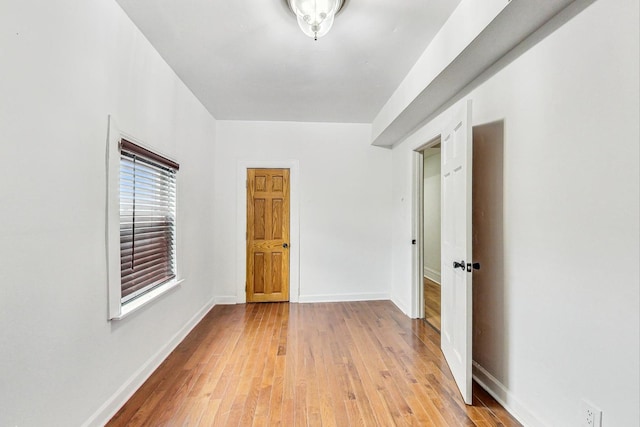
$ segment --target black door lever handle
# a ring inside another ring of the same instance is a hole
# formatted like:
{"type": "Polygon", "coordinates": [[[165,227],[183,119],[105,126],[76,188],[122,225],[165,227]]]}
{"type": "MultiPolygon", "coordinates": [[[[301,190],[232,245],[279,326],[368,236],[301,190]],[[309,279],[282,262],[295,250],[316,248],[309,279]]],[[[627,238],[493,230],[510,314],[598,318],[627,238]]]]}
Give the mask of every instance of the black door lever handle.
{"type": "Polygon", "coordinates": [[[454,261],[453,263],[453,267],[454,269],[459,268],[465,271],[465,267],[466,268],[464,260],[460,262],[454,261]]]}
{"type": "Polygon", "coordinates": [[[466,268],[467,272],[472,272],[472,268],[475,270],[480,270],[480,263],[476,262],[474,263],[467,263],[467,264],[466,268]]]}

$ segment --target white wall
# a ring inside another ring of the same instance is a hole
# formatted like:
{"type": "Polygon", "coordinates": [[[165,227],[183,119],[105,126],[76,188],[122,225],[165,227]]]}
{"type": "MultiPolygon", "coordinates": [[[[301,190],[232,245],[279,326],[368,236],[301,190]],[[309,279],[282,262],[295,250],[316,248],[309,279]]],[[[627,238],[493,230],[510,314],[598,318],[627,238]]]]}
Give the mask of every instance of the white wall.
{"type": "Polygon", "coordinates": [[[245,245],[244,239],[238,238],[237,169],[240,161],[258,161],[295,160],[299,161],[300,222],[300,302],[360,299],[385,299],[389,297],[390,261],[391,151],[371,146],[369,142],[370,126],[359,124],[334,124],[279,122],[218,121],[215,161],[216,184],[215,191],[217,221],[214,246],[215,258],[218,262],[216,269],[217,296],[219,301],[235,301],[239,278],[237,272],[237,250],[245,245]]]}
{"type": "Polygon", "coordinates": [[[3,165],[0,171],[0,390],[0,426],[78,426],[92,419],[93,426],[104,422],[163,356],[200,314],[210,306],[214,292],[212,284],[212,177],[211,167],[216,122],[161,59],[114,1],[27,0],[1,3],[0,11],[0,70],[0,155],[3,165]],[[113,115],[121,129],[179,160],[181,167],[178,179],[178,259],[184,285],[122,321],[108,322],[105,240],[106,180],[105,160],[108,113],[113,115]]]}
{"type": "MultiPolygon", "coordinates": [[[[475,85],[457,98],[472,98],[474,126],[504,119],[504,311],[487,320],[496,335],[504,336],[503,348],[487,348],[474,357],[496,379],[483,378],[529,426],[580,426],[581,399],[588,399],[604,411],[603,426],[639,425],[639,328],[639,168],[639,16],[637,0],[598,0],[577,16],[519,56],[513,54],[475,85]],[[502,372],[491,369],[495,359],[504,359],[502,372]]],[[[439,134],[451,115],[447,109],[393,150],[393,300],[408,312],[411,290],[411,188],[412,150],[439,134]]]]}
{"type": "Polygon", "coordinates": [[[433,281],[440,283],[441,277],[441,185],[441,181],[440,177],[441,169],[441,161],[440,148],[427,148],[424,153],[423,181],[424,199],[423,215],[424,223],[423,229],[424,255],[424,275],[433,281]]]}

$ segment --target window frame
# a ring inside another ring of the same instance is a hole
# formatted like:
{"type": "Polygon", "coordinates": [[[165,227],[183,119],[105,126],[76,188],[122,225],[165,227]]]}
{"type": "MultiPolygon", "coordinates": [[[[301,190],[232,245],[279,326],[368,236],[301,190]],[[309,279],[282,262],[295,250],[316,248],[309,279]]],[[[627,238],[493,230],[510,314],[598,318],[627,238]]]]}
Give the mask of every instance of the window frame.
{"type": "MultiPolygon", "coordinates": [[[[154,161],[162,160],[178,169],[180,165],[171,158],[141,142],[135,138],[120,131],[117,127],[112,117],[110,115],[107,152],[107,219],[106,229],[108,300],[108,320],[118,320],[125,317],[171,290],[179,286],[184,280],[180,279],[177,248],[177,206],[174,214],[173,243],[173,263],[175,276],[167,281],[152,287],[140,295],[123,303],[122,296],[121,262],[120,243],[120,179],[121,157],[121,141],[125,140],[138,148],[154,161]]],[[[176,194],[175,199],[177,205],[177,194],[176,194]]]]}

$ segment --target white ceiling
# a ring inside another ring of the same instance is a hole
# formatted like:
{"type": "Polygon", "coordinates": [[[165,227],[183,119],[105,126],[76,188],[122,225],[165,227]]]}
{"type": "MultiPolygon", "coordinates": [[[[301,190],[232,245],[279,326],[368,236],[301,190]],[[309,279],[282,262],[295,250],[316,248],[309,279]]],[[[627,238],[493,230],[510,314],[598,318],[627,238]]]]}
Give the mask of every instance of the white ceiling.
{"type": "Polygon", "coordinates": [[[174,70],[216,119],[371,123],[376,115],[398,86],[460,0],[349,0],[341,13],[337,16],[332,30],[324,37],[316,41],[304,35],[283,0],[116,0],[174,70]]]}

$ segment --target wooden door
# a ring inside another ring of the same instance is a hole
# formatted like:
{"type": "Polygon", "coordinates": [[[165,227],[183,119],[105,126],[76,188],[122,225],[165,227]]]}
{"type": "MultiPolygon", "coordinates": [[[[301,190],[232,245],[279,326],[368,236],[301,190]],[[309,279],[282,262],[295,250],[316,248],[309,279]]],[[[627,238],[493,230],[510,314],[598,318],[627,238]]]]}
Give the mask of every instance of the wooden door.
{"type": "Polygon", "coordinates": [[[442,252],[441,271],[442,275],[441,330],[441,348],[464,400],[468,404],[472,403],[472,249],[472,150],[471,101],[468,101],[442,135],[442,185],[442,252]]]}
{"type": "Polygon", "coordinates": [[[248,169],[247,186],[247,281],[246,287],[247,302],[280,302],[289,300],[289,241],[290,229],[289,169],[248,169]]]}

